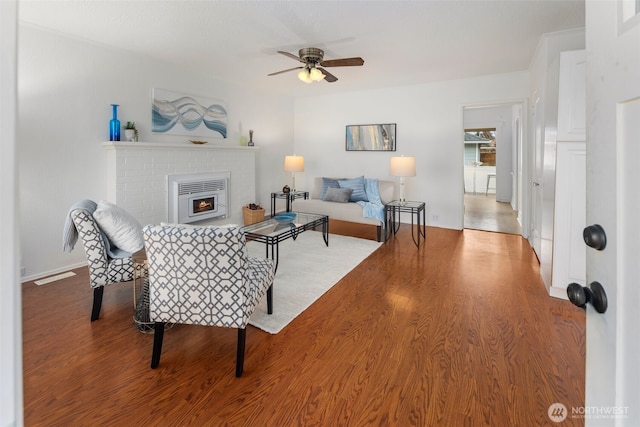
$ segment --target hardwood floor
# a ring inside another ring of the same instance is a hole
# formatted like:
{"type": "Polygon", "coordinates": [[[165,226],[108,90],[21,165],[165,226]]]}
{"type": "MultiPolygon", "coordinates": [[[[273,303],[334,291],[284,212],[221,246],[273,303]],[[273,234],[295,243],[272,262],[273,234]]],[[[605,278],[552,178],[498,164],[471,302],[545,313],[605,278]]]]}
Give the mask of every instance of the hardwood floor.
{"type": "MultiPolygon", "coordinates": [[[[427,228],[427,241],[419,250],[412,244],[409,226],[403,225],[398,235],[377,250],[276,336],[248,326],[244,375],[234,378],[236,330],[182,325],[166,331],[161,363],[156,371],[149,368],[153,336],[134,329],[131,283],[107,286],[100,320],[89,322],[92,298],[86,269],[75,270],[77,276],[40,286],[27,282],[23,288],[24,379],[25,419],[26,426],[289,426],[534,426],[553,425],[546,412],[552,403],[559,402],[570,408],[584,406],[585,336],[585,312],[567,302],[549,297],[540,279],[537,261],[527,242],[519,236],[468,230],[461,231],[427,228]]],[[[583,425],[582,420],[569,418],[562,425],[583,425]]]]}
{"type": "Polygon", "coordinates": [[[509,203],[501,202],[496,202],[496,198],[495,194],[478,194],[476,195],[468,193],[464,195],[465,212],[464,219],[464,227],[477,230],[500,232],[514,234],[521,234],[521,227],[517,219],[517,212],[513,210],[509,203]]]}

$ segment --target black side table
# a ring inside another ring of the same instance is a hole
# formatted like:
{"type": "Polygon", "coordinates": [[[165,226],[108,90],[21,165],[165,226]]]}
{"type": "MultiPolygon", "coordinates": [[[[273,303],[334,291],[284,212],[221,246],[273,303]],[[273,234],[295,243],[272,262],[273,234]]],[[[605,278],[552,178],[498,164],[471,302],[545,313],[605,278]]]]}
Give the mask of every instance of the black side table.
{"type": "Polygon", "coordinates": [[[412,238],[417,247],[420,248],[420,237],[426,240],[426,222],[425,203],[423,202],[410,201],[402,202],[395,200],[386,204],[385,205],[384,215],[385,229],[385,243],[390,236],[391,232],[395,235],[399,229],[400,225],[400,212],[406,212],[411,214],[411,220],[412,238]],[[417,222],[417,239],[414,231],[414,214],[417,222]],[[422,227],[421,224],[421,216],[422,218],[422,227]]]}
{"type": "Polygon", "coordinates": [[[291,212],[291,206],[293,201],[300,198],[307,199],[309,198],[309,192],[305,191],[291,191],[288,193],[281,192],[271,192],[271,217],[275,216],[276,204],[276,199],[286,199],[286,212],[291,212]]]}

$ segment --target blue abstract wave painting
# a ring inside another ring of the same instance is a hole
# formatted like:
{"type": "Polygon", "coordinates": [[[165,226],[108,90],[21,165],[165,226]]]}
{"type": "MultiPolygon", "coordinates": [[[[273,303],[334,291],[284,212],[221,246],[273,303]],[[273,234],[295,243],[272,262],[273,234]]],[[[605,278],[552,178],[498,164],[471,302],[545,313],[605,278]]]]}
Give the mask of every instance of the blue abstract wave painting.
{"type": "Polygon", "coordinates": [[[160,89],[154,89],[153,94],[152,117],[152,132],[169,134],[208,137],[227,137],[227,111],[225,106],[219,101],[193,97],[160,89]]]}

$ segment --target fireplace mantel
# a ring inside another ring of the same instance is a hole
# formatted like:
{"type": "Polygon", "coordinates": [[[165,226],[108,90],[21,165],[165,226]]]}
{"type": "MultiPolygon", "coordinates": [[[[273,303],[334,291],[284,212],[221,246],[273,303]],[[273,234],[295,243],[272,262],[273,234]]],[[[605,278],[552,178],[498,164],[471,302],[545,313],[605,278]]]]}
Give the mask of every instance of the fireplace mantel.
{"type": "Polygon", "coordinates": [[[108,149],[116,149],[120,148],[127,149],[138,149],[142,150],[149,149],[178,149],[201,150],[206,150],[255,151],[259,149],[259,147],[253,146],[225,145],[219,144],[195,144],[184,142],[183,143],[143,142],[115,141],[108,141],[103,143],[103,146],[108,149]]]}
{"type": "Polygon", "coordinates": [[[117,142],[103,142],[107,161],[107,190],[108,200],[128,211],[142,224],[155,224],[168,221],[168,176],[178,174],[211,173],[225,171],[230,173],[228,211],[230,217],[224,221],[242,223],[242,206],[255,201],[255,158],[259,147],[219,144],[194,144],[187,142],[136,142],[121,141],[117,142]]]}

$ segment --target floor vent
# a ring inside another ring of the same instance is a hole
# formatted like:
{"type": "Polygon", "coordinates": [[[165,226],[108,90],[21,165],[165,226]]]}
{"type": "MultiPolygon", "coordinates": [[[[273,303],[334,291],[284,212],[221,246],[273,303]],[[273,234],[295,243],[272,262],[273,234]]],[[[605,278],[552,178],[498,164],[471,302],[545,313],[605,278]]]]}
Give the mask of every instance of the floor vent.
{"type": "Polygon", "coordinates": [[[37,280],[34,283],[37,285],[42,285],[56,281],[66,278],[71,277],[76,275],[76,273],[70,271],[68,272],[62,273],[57,275],[51,276],[43,279],[37,280]]]}

